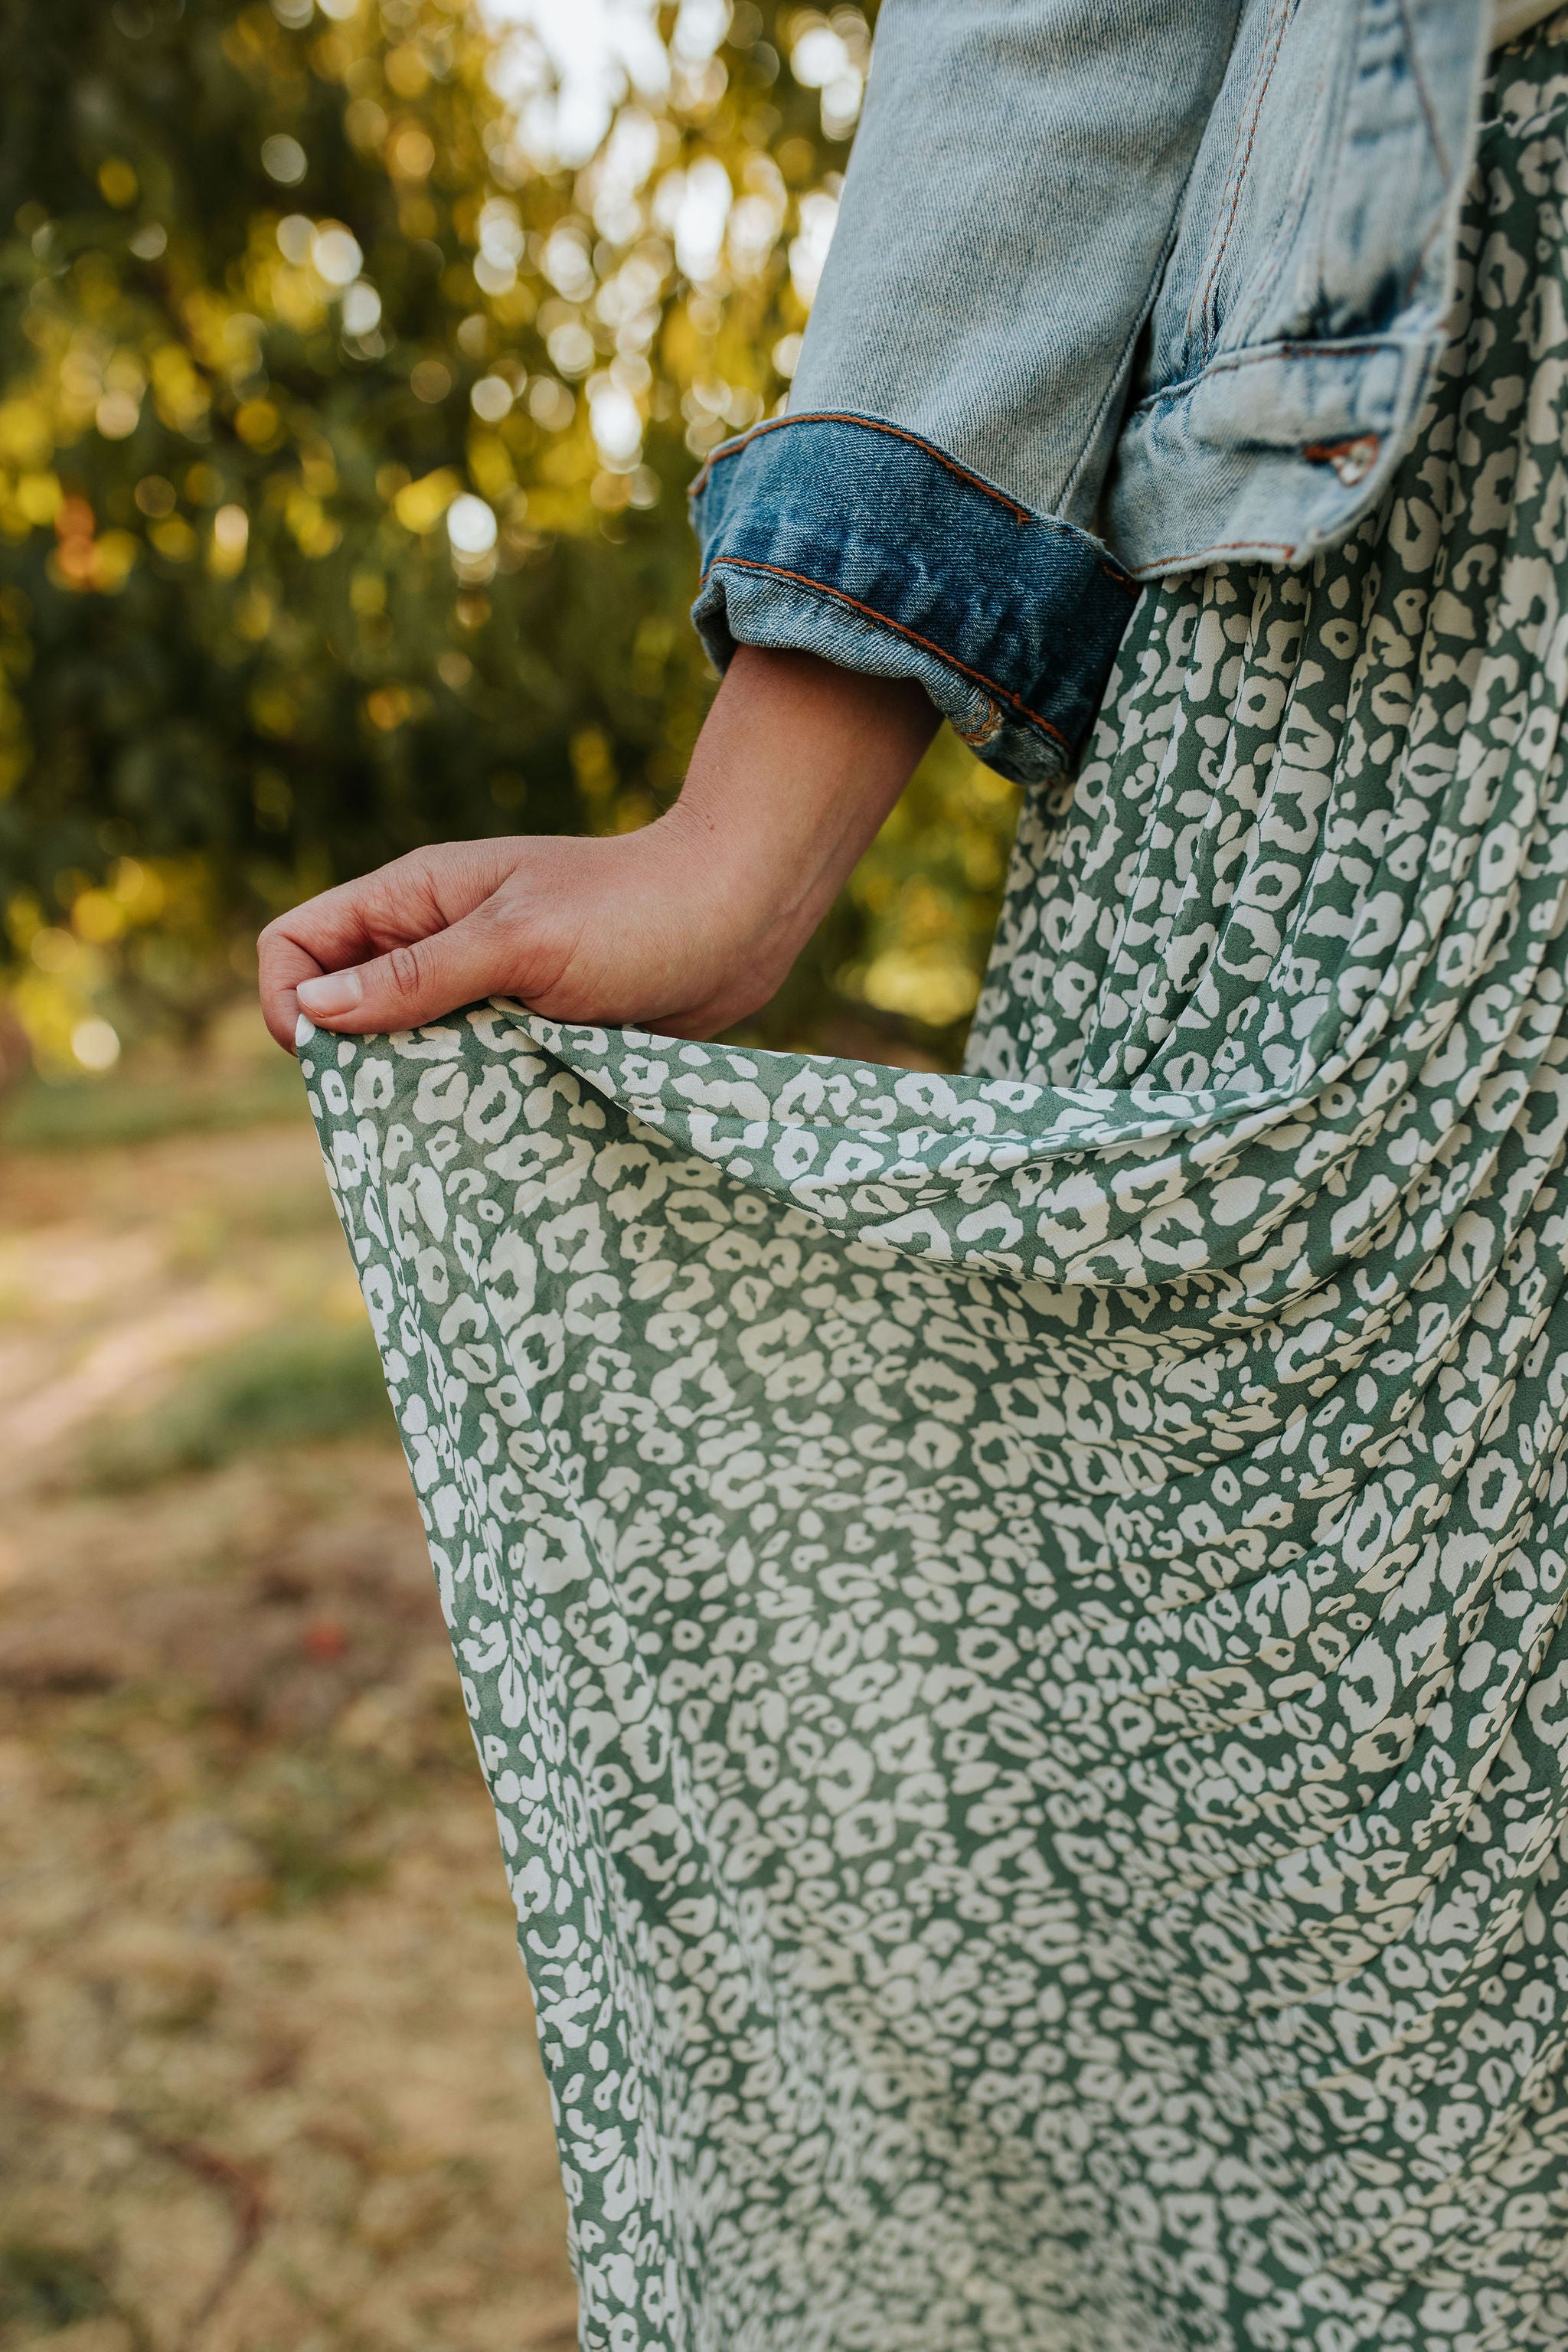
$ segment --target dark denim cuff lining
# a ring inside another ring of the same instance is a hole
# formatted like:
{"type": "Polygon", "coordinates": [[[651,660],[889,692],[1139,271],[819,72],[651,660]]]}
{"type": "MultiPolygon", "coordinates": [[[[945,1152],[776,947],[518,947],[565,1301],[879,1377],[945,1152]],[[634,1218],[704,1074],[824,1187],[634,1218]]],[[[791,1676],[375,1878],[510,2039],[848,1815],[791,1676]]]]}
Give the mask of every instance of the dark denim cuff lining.
{"type": "Polygon", "coordinates": [[[958,732],[988,764],[1020,782],[1059,774],[1070,762],[1096,711],[1139,587],[1096,541],[1069,524],[1036,516],[927,443],[889,424],[854,415],[805,415],[776,419],[714,452],[691,489],[704,568],[692,617],[708,652],[722,669],[738,642],[805,648],[863,672],[917,677],[958,732]]]}

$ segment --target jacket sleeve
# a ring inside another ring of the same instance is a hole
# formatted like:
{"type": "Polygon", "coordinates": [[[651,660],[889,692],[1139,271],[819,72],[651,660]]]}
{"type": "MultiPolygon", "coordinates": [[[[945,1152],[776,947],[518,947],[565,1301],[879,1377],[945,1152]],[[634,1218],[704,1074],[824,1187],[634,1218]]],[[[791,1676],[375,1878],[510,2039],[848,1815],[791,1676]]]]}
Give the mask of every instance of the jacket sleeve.
{"type": "Polygon", "coordinates": [[[703,568],[694,622],[721,668],[738,643],[805,648],[861,672],[917,678],[963,739],[1001,772],[1026,782],[1068,766],[1096,709],[1137,588],[1093,535],[1094,518],[1137,343],[1170,248],[1187,178],[1226,67],[1241,0],[883,0],[862,123],[787,412],[713,452],[693,488],[703,568]]]}

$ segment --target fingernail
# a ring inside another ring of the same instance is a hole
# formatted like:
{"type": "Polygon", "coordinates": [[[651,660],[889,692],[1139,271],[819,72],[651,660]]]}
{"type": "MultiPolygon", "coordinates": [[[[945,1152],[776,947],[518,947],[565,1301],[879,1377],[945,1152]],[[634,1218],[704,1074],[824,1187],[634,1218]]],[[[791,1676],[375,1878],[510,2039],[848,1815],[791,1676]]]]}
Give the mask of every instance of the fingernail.
{"type": "Polygon", "coordinates": [[[358,971],[350,969],[300,983],[296,992],[298,1003],[314,1019],[333,1017],[353,1010],[362,1002],[363,987],[358,971]]]}

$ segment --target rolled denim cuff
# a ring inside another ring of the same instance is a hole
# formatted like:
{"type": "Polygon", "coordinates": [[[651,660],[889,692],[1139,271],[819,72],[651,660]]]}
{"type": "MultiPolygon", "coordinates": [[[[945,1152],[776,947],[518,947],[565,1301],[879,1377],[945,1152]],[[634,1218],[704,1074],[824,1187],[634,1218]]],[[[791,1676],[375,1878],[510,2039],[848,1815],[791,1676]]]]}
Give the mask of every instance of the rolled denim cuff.
{"type": "Polygon", "coordinates": [[[804,649],[865,674],[916,678],[956,731],[989,766],[1022,783],[1056,776],[1069,766],[1096,712],[1139,585],[1086,531],[1033,513],[915,435],[870,416],[805,414],[773,420],[712,453],[691,491],[704,570],[692,616],[705,646],[721,670],[739,644],[804,649]]]}

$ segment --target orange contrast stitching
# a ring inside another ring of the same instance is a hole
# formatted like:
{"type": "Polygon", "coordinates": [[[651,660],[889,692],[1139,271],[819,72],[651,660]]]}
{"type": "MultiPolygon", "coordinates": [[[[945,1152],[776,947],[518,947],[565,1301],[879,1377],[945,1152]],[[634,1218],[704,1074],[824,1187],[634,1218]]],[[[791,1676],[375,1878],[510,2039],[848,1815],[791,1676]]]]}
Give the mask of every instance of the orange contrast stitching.
{"type": "Polygon", "coordinates": [[[1429,92],[1422,71],[1419,46],[1411,24],[1405,0],[1394,0],[1405,47],[1411,79],[1416,89],[1427,133],[1440,169],[1447,178],[1450,172],[1449,162],[1429,92]]]}
{"type": "Polygon", "coordinates": [[[1024,703],[1021,698],[952,656],[950,652],[875,608],[813,578],[772,564],[731,555],[719,555],[703,574],[700,586],[705,585],[713,570],[727,565],[780,577],[833,598],[910,639],[1008,704],[1070,751],[1069,740],[1054,724],[1024,703]]]}
{"type": "Polygon", "coordinates": [[[1236,551],[1252,553],[1266,550],[1288,560],[1298,551],[1295,543],[1246,541],[1213,543],[1204,550],[1161,559],[1156,562],[1133,568],[1133,578],[1160,577],[1170,565],[1194,563],[1212,556],[1236,551]]]}
{"type": "Polygon", "coordinates": [[[1304,460],[1315,463],[1331,463],[1334,458],[1351,452],[1368,441],[1380,445],[1381,436],[1372,432],[1363,432],[1333,443],[1316,442],[1304,445],[1300,453],[1304,460]]]}
{"type": "Polygon", "coordinates": [[[978,489],[1005,507],[1020,524],[1033,522],[1048,529],[1069,530],[1073,528],[1050,518],[1037,517],[919,436],[887,423],[849,413],[829,412],[806,412],[764,421],[738,442],[713,451],[689,488],[689,496],[696,496],[703,487],[713,466],[721,459],[736,457],[763,435],[792,425],[818,422],[836,422],[852,425],[900,439],[922,451],[963,481],[978,489]]]}
{"type": "Polygon", "coordinates": [[[1390,336],[1351,343],[1329,341],[1318,345],[1304,341],[1282,341],[1257,351],[1222,355],[1207,362],[1199,372],[1147,396],[1128,413],[1130,422],[1165,404],[1185,399],[1207,380],[1248,366],[1268,364],[1298,358],[1348,358],[1375,355],[1397,346],[1390,336]]]}
{"type": "Polygon", "coordinates": [[[1246,148],[1237,165],[1233,158],[1230,208],[1209,267],[1190,304],[1184,331],[1189,334],[1201,299],[1206,318],[1208,300],[1215,286],[1235,226],[1244,179],[1250,165],[1259,120],[1284,42],[1285,19],[1277,13],[1272,16],[1269,30],[1274,35],[1273,47],[1259,86],[1256,88],[1246,148]]]}

